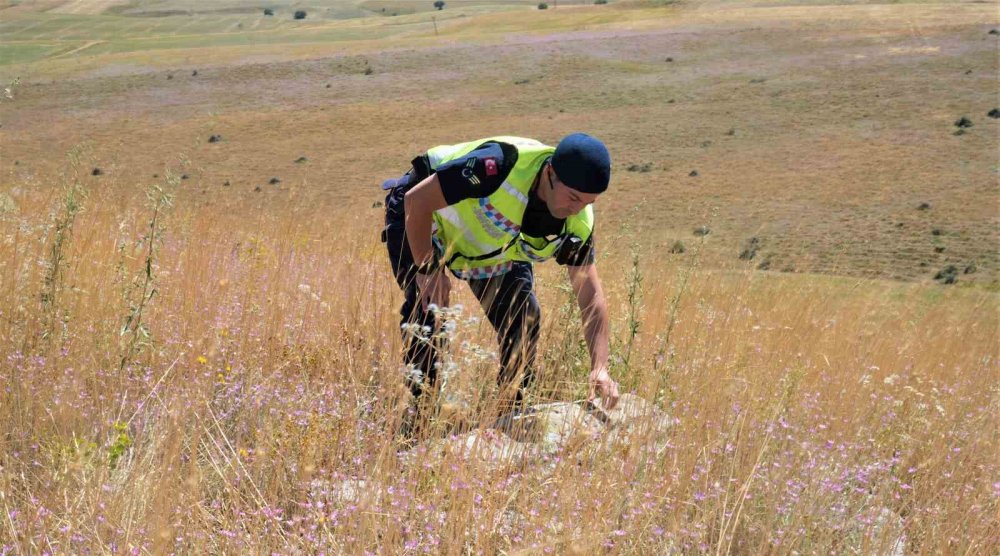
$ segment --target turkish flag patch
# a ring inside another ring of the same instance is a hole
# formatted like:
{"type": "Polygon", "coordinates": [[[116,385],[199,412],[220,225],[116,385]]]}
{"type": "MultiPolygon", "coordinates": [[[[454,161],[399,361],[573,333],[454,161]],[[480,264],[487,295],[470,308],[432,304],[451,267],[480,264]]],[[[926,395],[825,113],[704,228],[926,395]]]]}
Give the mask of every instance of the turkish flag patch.
{"type": "Polygon", "coordinates": [[[498,173],[497,161],[493,158],[486,158],[484,162],[485,166],[486,176],[496,176],[498,173]]]}

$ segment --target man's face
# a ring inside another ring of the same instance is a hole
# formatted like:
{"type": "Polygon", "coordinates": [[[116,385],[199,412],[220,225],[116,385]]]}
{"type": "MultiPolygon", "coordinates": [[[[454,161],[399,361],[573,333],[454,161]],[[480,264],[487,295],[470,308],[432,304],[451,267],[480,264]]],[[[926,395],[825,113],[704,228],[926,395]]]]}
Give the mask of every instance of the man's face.
{"type": "Polygon", "coordinates": [[[548,209],[555,218],[564,219],[580,212],[588,205],[596,201],[598,194],[584,193],[571,188],[560,180],[549,164],[548,171],[552,186],[547,204],[548,209]]]}

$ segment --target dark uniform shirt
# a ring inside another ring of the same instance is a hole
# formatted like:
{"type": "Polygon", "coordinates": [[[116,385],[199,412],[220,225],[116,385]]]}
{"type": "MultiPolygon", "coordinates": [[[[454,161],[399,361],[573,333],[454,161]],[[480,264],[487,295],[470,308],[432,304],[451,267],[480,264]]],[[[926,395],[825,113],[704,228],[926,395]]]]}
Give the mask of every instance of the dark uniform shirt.
{"type": "MultiPolygon", "coordinates": [[[[518,150],[512,145],[496,142],[487,142],[466,155],[440,165],[436,171],[446,201],[450,206],[465,199],[488,197],[500,187],[516,163],[518,150]]],[[[529,237],[555,239],[563,230],[565,220],[554,217],[536,193],[537,182],[530,195],[521,223],[521,233],[529,237]]],[[[566,241],[556,254],[556,262],[561,265],[583,266],[593,264],[595,259],[594,246],[594,232],[584,241],[566,241]]],[[[419,156],[414,162],[414,168],[418,170],[421,164],[426,165],[426,160],[421,161],[419,156]]]]}

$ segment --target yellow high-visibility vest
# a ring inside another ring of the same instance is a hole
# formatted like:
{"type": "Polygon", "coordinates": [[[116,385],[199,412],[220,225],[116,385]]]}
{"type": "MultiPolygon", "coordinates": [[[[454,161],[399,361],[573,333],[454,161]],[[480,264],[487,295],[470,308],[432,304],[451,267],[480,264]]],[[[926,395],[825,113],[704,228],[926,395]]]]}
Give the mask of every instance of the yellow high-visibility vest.
{"type": "Polygon", "coordinates": [[[488,142],[499,142],[516,146],[518,154],[516,163],[501,186],[488,197],[466,199],[437,211],[433,215],[433,241],[439,257],[458,277],[479,279],[500,275],[510,270],[514,261],[539,262],[553,257],[566,242],[582,243],[588,240],[593,230],[593,208],[589,205],[578,214],[567,218],[560,234],[553,238],[538,238],[526,236],[520,232],[523,217],[535,178],[545,161],[551,156],[555,149],[532,139],[499,136],[453,145],[437,146],[427,151],[428,162],[432,171],[452,160],[462,157],[488,142]]]}

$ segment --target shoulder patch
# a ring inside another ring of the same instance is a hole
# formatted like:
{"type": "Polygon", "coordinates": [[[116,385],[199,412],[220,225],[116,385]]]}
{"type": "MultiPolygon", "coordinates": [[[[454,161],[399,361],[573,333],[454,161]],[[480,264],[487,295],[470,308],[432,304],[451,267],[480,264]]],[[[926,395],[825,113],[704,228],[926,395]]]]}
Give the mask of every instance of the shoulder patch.
{"type": "Polygon", "coordinates": [[[461,176],[468,181],[470,185],[479,186],[482,182],[476,174],[476,167],[479,159],[473,157],[469,157],[461,171],[461,176]]]}
{"type": "Polygon", "coordinates": [[[498,143],[485,143],[468,154],[442,164],[437,168],[436,173],[441,184],[445,199],[451,204],[465,199],[487,197],[498,189],[510,170],[505,160],[505,153],[498,143]]]}

